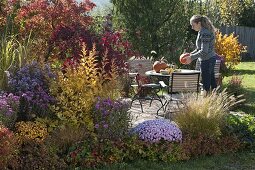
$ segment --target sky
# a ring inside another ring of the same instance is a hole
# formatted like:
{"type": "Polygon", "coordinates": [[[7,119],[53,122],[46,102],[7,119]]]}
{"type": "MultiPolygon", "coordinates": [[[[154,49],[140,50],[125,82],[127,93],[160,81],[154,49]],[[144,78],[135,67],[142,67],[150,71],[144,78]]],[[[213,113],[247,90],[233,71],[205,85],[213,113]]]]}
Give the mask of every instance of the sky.
{"type": "MultiPolygon", "coordinates": [[[[96,5],[101,6],[105,4],[110,3],[110,0],[90,0],[96,4],[96,5]]],[[[79,2],[83,0],[77,0],[79,2]]]]}

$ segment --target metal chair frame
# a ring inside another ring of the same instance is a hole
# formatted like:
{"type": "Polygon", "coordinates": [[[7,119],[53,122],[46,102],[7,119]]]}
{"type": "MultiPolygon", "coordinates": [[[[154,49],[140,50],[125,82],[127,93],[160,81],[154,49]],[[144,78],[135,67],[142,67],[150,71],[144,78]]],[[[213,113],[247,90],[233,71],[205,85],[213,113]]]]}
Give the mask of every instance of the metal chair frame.
{"type": "Polygon", "coordinates": [[[129,74],[131,78],[135,78],[135,80],[136,84],[132,84],[131,87],[136,88],[137,88],[137,91],[135,95],[133,96],[130,107],[132,107],[133,101],[138,100],[140,104],[141,108],[142,113],[143,112],[143,108],[142,101],[145,100],[150,100],[150,107],[151,105],[153,100],[157,100],[161,102],[162,106],[163,104],[163,103],[160,97],[157,93],[160,91],[161,87],[159,83],[152,83],[148,82],[144,83],[145,82],[140,81],[140,77],[145,76],[143,77],[147,77],[145,74],[145,72],[150,70],[152,69],[152,65],[151,60],[147,59],[143,58],[145,59],[136,59],[129,61],[130,67],[130,72],[129,74]],[[150,92],[150,94],[146,94],[146,90],[150,92]]]}
{"type": "Polygon", "coordinates": [[[196,92],[198,98],[198,95],[200,91],[200,72],[196,71],[198,72],[185,73],[177,72],[173,72],[171,77],[170,80],[170,85],[168,86],[162,81],[160,83],[162,87],[168,87],[168,92],[169,93],[165,95],[165,98],[166,100],[162,107],[158,109],[157,114],[158,116],[159,109],[160,111],[163,107],[163,111],[166,112],[168,106],[171,105],[172,102],[176,102],[178,109],[180,108],[180,103],[183,104],[184,104],[182,99],[178,99],[173,97],[173,94],[180,93],[187,93],[196,92]]]}

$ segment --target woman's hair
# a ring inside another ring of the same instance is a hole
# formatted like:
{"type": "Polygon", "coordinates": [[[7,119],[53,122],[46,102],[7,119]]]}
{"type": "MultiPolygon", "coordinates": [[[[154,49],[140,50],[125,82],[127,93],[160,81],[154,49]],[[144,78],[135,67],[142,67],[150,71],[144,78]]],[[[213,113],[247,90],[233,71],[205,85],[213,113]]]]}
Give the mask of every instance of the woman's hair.
{"type": "Polygon", "coordinates": [[[192,23],[193,22],[198,23],[200,22],[202,27],[203,27],[209,30],[214,33],[216,32],[216,29],[209,18],[207,16],[197,15],[193,15],[190,20],[191,25],[192,23]]]}

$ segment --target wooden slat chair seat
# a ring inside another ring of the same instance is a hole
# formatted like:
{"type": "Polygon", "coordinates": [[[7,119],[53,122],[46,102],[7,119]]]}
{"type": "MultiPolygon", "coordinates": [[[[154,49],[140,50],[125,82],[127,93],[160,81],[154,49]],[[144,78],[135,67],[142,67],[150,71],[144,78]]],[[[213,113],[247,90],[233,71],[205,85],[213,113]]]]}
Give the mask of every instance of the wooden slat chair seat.
{"type": "Polygon", "coordinates": [[[170,93],[177,92],[181,92],[185,91],[190,92],[196,92],[198,90],[197,87],[197,77],[196,79],[197,74],[186,74],[188,75],[182,74],[176,74],[174,73],[172,78],[170,79],[171,83],[171,89],[170,93]]]}
{"type": "MultiPolygon", "coordinates": [[[[179,94],[190,93],[194,93],[194,92],[198,95],[200,91],[200,83],[199,85],[200,79],[200,72],[183,73],[179,72],[173,72],[171,77],[168,89],[169,93],[165,95],[166,102],[163,105],[157,112],[158,115],[159,110],[163,108],[166,112],[168,106],[170,106],[174,101],[177,105],[179,109],[179,106],[180,108],[179,103],[183,104],[183,98],[176,98],[174,95],[174,94],[179,93],[179,94]]],[[[160,83],[162,87],[167,87],[167,84],[166,86],[162,80],[160,83]]]]}

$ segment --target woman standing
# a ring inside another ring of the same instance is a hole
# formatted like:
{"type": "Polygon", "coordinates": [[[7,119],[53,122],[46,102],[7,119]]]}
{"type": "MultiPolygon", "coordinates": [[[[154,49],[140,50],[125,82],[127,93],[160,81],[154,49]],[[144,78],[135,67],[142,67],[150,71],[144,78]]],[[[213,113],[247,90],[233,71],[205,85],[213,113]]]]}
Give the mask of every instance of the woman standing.
{"type": "Polygon", "coordinates": [[[193,60],[197,59],[200,60],[201,64],[201,69],[203,88],[204,89],[206,93],[205,94],[211,90],[217,87],[214,72],[214,68],[216,60],[216,54],[214,49],[215,37],[215,28],[209,18],[205,16],[197,15],[195,15],[191,17],[190,22],[191,25],[193,30],[198,31],[198,33],[196,41],[196,49],[192,52],[190,54],[186,59],[186,64],[190,64],[193,60]]]}

